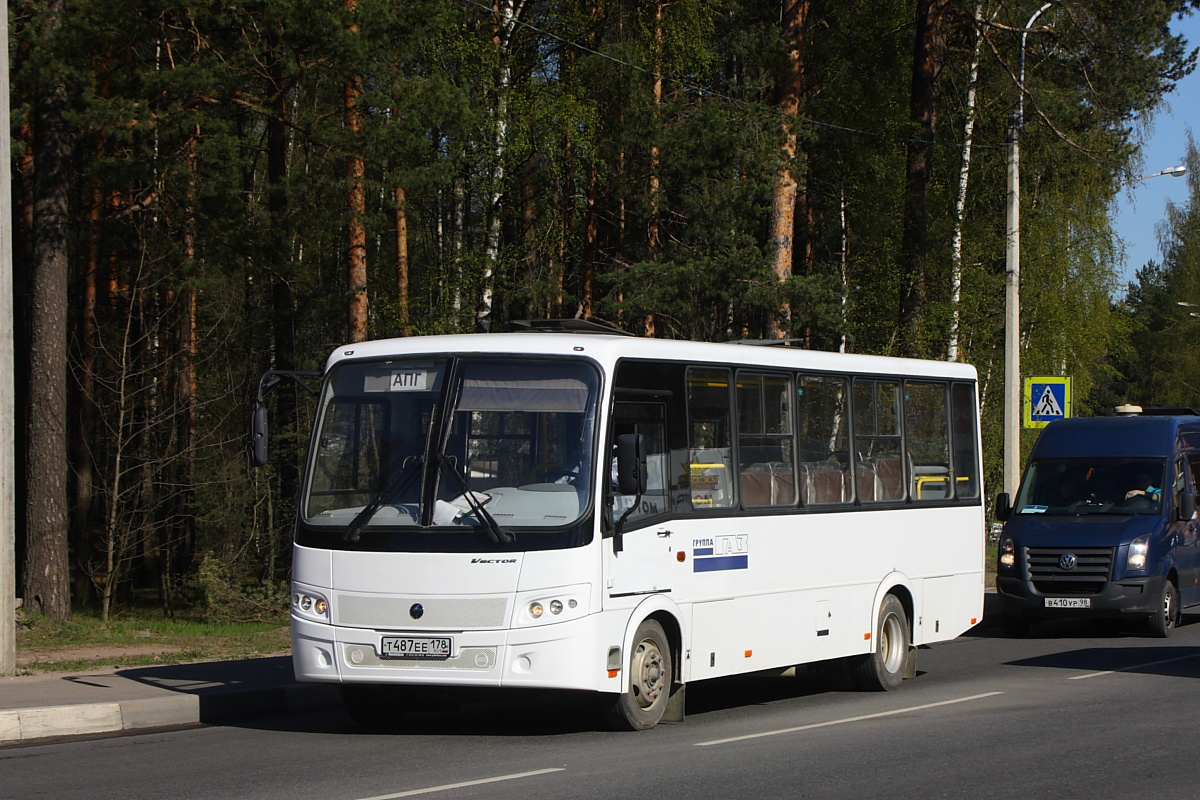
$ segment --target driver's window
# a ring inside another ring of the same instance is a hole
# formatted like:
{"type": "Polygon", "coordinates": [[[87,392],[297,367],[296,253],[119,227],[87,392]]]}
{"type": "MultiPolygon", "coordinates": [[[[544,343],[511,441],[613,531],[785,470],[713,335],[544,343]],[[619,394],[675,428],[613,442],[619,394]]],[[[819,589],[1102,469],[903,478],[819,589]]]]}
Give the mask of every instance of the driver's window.
{"type": "Polygon", "coordinates": [[[637,503],[626,519],[626,527],[641,519],[661,515],[668,511],[667,475],[668,457],[666,442],[665,407],[662,403],[630,402],[619,402],[615,405],[609,445],[609,482],[613,520],[618,519],[637,503]],[[639,433],[643,438],[647,464],[647,489],[641,497],[620,494],[617,483],[615,443],[618,435],[639,433]]]}

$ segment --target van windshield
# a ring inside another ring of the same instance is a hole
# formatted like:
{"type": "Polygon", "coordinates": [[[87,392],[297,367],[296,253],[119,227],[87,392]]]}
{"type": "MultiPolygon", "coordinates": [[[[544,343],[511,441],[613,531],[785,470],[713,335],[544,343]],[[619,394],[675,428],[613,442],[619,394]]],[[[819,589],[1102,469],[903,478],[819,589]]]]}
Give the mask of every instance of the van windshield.
{"type": "Polygon", "coordinates": [[[1161,513],[1166,472],[1166,458],[1126,458],[1070,458],[1038,459],[1030,462],[1015,505],[1016,512],[1023,514],[1073,515],[1096,514],[1133,515],[1157,515],[1161,513]]]}

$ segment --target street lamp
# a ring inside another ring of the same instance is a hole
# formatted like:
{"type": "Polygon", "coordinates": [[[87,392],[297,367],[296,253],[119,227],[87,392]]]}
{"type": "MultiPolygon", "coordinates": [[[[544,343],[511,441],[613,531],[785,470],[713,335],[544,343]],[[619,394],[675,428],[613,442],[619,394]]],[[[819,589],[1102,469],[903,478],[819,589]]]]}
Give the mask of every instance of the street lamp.
{"type": "Polygon", "coordinates": [[[1130,178],[1119,181],[1117,185],[1122,185],[1140,182],[1150,178],[1164,176],[1181,177],[1186,173],[1187,169],[1186,165],[1176,165],[1159,171],[1141,176],[1137,178],[1130,178]]]}
{"type": "Polygon", "coordinates": [[[1021,379],[1020,374],[1020,315],[1019,164],[1019,140],[1022,127],[1025,86],[1025,49],[1027,34],[1039,16],[1054,4],[1047,2],[1029,17],[1021,36],[1018,107],[1010,119],[1007,187],[1008,191],[1006,259],[1005,372],[1004,433],[1004,473],[1003,490],[1015,498],[1020,478],[1021,379]]]}

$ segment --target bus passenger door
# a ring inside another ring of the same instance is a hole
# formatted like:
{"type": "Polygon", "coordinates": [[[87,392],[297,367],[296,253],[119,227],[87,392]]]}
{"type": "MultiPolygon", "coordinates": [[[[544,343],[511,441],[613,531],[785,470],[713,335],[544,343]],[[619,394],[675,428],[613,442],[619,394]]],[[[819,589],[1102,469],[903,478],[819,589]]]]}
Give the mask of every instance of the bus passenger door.
{"type": "Polygon", "coordinates": [[[621,524],[623,532],[619,552],[610,541],[605,553],[607,591],[610,596],[621,596],[669,592],[675,548],[667,518],[669,510],[669,455],[666,445],[665,407],[662,402],[616,402],[608,446],[610,462],[606,500],[607,508],[614,525],[621,524]],[[615,443],[617,435],[639,433],[644,441],[647,464],[647,489],[641,497],[620,494],[616,484],[615,443]]]}

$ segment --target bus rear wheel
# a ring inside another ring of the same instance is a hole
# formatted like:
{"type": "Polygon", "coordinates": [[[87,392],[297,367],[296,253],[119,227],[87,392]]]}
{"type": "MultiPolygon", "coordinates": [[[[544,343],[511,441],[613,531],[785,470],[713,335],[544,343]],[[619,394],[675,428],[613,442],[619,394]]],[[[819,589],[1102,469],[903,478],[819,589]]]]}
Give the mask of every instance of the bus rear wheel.
{"type": "Polygon", "coordinates": [[[673,670],[670,643],[661,624],[651,618],[641,623],[636,632],[628,664],[628,691],[618,694],[604,694],[600,696],[600,711],[607,724],[614,730],[645,730],[653,727],[661,720],[669,701],[673,678],[673,670]]]}
{"type": "Polygon", "coordinates": [[[406,686],[358,684],[341,684],[340,689],[343,706],[352,719],[361,726],[370,730],[383,731],[395,729],[404,718],[410,707],[409,698],[410,688],[406,686]]]}
{"type": "Polygon", "coordinates": [[[885,691],[897,688],[903,679],[908,665],[909,654],[909,630],[906,613],[902,604],[895,595],[888,594],[882,603],[879,611],[875,635],[876,645],[874,652],[862,657],[851,668],[851,675],[858,688],[865,691],[885,691]]]}

